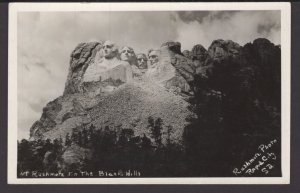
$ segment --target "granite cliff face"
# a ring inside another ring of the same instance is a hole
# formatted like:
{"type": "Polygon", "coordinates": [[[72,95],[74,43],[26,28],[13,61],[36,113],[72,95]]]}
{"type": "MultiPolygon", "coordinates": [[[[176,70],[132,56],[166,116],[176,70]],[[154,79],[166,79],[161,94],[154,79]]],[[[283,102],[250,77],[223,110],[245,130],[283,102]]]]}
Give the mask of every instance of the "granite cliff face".
{"type": "Polygon", "coordinates": [[[78,93],[79,91],[79,84],[80,84],[83,77],[85,71],[90,63],[92,63],[95,58],[97,51],[101,50],[100,49],[103,44],[103,42],[94,42],[92,43],[82,43],[77,46],[71,54],[69,71],[67,79],[65,86],[64,95],[78,93]]]}
{"type": "Polygon", "coordinates": [[[135,78],[130,82],[125,82],[108,79],[100,83],[94,83],[87,85],[83,83],[83,77],[88,66],[97,60],[98,55],[104,42],[80,43],[71,54],[69,71],[63,95],[48,103],[44,109],[41,118],[33,124],[30,130],[30,138],[57,138],[71,132],[74,128],[79,129],[92,124],[97,128],[107,126],[116,131],[121,128],[133,128],[135,135],[151,135],[147,129],[148,117],[162,118],[165,127],[172,126],[174,130],[171,137],[173,141],[180,142],[188,119],[196,115],[190,110],[188,99],[194,95],[195,77],[199,77],[214,82],[217,88],[223,88],[225,83],[229,88],[231,83],[226,80],[227,72],[235,76],[237,81],[233,84],[240,84],[239,88],[251,95],[251,92],[262,92],[263,97],[275,104],[280,100],[280,85],[280,48],[265,39],[258,39],[242,47],[233,41],[215,40],[207,50],[200,44],[195,45],[191,51],[181,51],[181,44],[177,42],[169,42],[163,43],[160,49],[161,53],[159,60],[160,66],[155,77],[150,80],[142,77],[135,78]],[[104,88],[94,93],[96,87],[104,88]],[[269,93],[277,93],[275,98],[269,93]],[[260,79],[266,80],[262,85],[260,79]]]}
{"type": "MultiPolygon", "coordinates": [[[[120,128],[133,128],[136,135],[145,135],[150,136],[150,132],[147,128],[149,117],[158,118],[162,118],[164,125],[164,129],[171,125],[174,129],[171,138],[175,141],[181,141],[183,129],[187,123],[186,118],[194,115],[188,108],[189,104],[187,100],[192,94],[192,90],[188,83],[193,80],[194,67],[184,65],[192,65],[192,61],[187,61],[181,53],[180,48],[180,43],[163,44],[161,48],[160,63],[155,76],[150,79],[145,77],[138,76],[129,82],[123,82],[116,78],[109,78],[105,80],[96,82],[84,82],[84,75],[89,65],[96,61],[103,42],[96,42],[94,43],[82,43],[77,46],[71,55],[69,71],[63,95],[53,101],[49,102],[43,110],[41,119],[35,122],[30,130],[30,134],[31,138],[47,138],[54,139],[72,132],[72,129],[80,129],[86,126],[94,125],[97,129],[107,126],[120,133],[120,128]]],[[[117,71],[115,68],[106,72],[111,76],[117,77],[122,73],[122,69],[117,71]]]]}

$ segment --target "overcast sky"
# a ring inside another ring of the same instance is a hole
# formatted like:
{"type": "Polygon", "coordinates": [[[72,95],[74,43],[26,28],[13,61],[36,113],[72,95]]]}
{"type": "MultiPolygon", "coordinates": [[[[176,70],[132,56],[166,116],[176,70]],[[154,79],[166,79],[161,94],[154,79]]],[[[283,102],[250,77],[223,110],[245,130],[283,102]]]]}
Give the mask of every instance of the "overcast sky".
{"type": "Polygon", "coordinates": [[[207,49],[214,39],[230,39],[242,45],[260,37],[267,38],[276,44],[280,44],[280,11],[217,11],[212,12],[206,11],[188,12],[28,12],[18,13],[18,138],[29,138],[29,129],[34,122],[40,118],[42,109],[49,101],[54,99],[62,94],[67,76],[70,54],[77,44],[84,42],[104,40],[112,40],[121,46],[126,45],[130,46],[134,49],[136,53],[145,52],[151,48],[158,48],[163,42],[170,41],[177,41],[181,42],[182,50],[188,49],[189,50],[196,44],[202,44],[207,49]]]}

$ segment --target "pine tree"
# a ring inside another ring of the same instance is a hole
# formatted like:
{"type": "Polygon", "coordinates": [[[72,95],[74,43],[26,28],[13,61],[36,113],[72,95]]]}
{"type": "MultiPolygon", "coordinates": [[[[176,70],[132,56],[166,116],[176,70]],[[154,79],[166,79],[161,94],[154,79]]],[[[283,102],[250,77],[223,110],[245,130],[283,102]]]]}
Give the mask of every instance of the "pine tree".
{"type": "Polygon", "coordinates": [[[71,142],[74,143],[78,144],[78,133],[74,128],[72,131],[71,138],[71,142]]]}
{"type": "Polygon", "coordinates": [[[68,132],[65,137],[65,146],[70,146],[72,142],[70,138],[70,136],[68,132]]]}
{"type": "Polygon", "coordinates": [[[148,118],[148,128],[150,128],[152,137],[153,137],[155,141],[159,148],[162,144],[162,138],[161,138],[163,126],[163,122],[161,118],[157,118],[155,121],[151,116],[149,117],[148,118]]]}
{"type": "Polygon", "coordinates": [[[61,147],[63,144],[63,140],[60,134],[59,143],[61,147]]]}
{"type": "Polygon", "coordinates": [[[82,132],[82,145],[83,147],[87,147],[88,143],[88,133],[85,127],[82,132]]]}
{"type": "Polygon", "coordinates": [[[170,125],[168,125],[167,128],[167,145],[171,145],[171,135],[173,131],[173,127],[170,125]]]}
{"type": "Polygon", "coordinates": [[[56,153],[60,152],[61,148],[60,143],[58,139],[54,139],[53,142],[53,151],[56,153]]]}
{"type": "Polygon", "coordinates": [[[88,138],[89,144],[93,144],[94,143],[95,133],[95,126],[92,124],[91,124],[88,131],[88,138]]]}
{"type": "Polygon", "coordinates": [[[77,135],[77,143],[79,146],[83,146],[83,140],[84,142],[83,138],[82,133],[80,130],[77,135]]]}
{"type": "Polygon", "coordinates": [[[144,134],[142,138],[141,139],[142,143],[141,141],[141,148],[144,149],[150,149],[151,147],[151,140],[144,134]]]}

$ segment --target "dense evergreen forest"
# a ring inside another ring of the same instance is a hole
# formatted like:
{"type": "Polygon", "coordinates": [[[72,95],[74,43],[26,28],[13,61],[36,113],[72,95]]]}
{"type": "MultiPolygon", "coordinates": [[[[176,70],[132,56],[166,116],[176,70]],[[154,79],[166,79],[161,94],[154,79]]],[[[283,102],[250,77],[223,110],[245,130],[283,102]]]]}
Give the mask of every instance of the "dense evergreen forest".
{"type": "MultiPolygon", "coordinates": [[[[95,128],[92,124],[89,128],[80,130],[73,130],[72,134],[67,134],[64,139],[60,138],[52,141],[48,139],[46,140],[40,140],[29,141],[24,139],[18,142],[18,174],[23,171],[39,171],[56,172],[60,171],[64,173],[70,172],[91,171],[97,172],[101,170],[105,171],[130,170],[140,171],[143,176],[185,176],[186,169],[183,146],[175,144],[168,138],[166,144],[162,144],[161,134],[163,121],[160,118],[156,119],[149,117],[149,127],[154,141],[145,136],[135,136],[132,129],[123,129],[119,136],[107,126],[103,128],[95,128]],[[91,151],[92,156],[84,158],[80,162],[65,166],[63,162],[62,155],[68,148],[74,148],[74,146],[78,146],[83,149],[87,149],[91,151]]],[[[167,131],[172,133],[172,127],[167,131]]]]}

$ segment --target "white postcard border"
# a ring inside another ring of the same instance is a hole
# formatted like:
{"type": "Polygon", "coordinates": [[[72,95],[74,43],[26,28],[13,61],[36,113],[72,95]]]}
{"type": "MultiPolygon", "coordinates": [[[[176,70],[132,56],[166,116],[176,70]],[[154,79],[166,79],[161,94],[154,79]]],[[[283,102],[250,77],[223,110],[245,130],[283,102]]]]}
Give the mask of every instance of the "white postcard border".
{"type": "Polygon", "coordinates": [[[8,166],[7,170],[8,180],[8,184],[290,184],[290,99],[291,93],[290,89],[291,41],[291,10],[290,3],[238,3],[233,3],[9,3],[9,34],[8,75],[8,166]],[[281,104],[282,118],[281,125],[282,137],[281,141],[282,151],[282,177],[222,177],[214,178],[196,177],[191,178],[187,177],[183,178],[49,178],[23,179],[17,178],[17,80],[17,12],[36,12],[45,11],[49,12],[68,11],[179,11],[182,10],[253,10],[281,10],[281,47],[282,51],[281,72],[281,104]]]}

